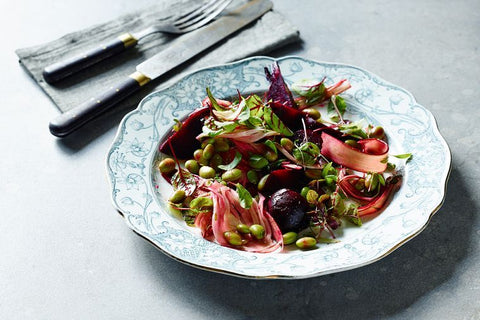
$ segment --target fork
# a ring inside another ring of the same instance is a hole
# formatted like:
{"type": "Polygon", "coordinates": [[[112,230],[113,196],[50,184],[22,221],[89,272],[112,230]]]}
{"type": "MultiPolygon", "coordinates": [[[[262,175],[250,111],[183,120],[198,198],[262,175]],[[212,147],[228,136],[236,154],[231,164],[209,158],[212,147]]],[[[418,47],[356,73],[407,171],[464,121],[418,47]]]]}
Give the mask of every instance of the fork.
{"type": "Polygon", "coordinates": [[[233,0],[210,0],[210,1],[185,13],[165,18],[158,23],[138,32],[127,32],[122,34],[113,40],[84,53],[53,64],[45,67],[42,74],[46,82],[52,84],[86,68],[137,45],[138,41],[152,34],[161,32],[173,34],[181,34],[189,32],[199,28],[205,25],[221,13],[233,0]]]}

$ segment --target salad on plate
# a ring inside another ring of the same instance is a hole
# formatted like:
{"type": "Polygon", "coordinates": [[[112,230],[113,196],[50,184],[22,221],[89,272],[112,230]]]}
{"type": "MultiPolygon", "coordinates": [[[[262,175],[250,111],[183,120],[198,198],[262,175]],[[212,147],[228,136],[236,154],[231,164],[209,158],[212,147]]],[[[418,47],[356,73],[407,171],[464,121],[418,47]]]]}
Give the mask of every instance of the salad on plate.
{"type": "Polygon", "coordinates": [[[347,103],[341,94],[351,87],[347,79],[326,87],[324,79],[306,80],[288,87],[283,78],[279,66],[274,64],[271,70],[264,68],[270,86],[267,92],[247,95],[238,92],[238,96],[225,100],[215,97],[206,87],[206,96],[201,105],[182,121],[177,120],[171,132],[158,148],[164,156],[158,163],[158,171],[174,189],[168,201],[170,208],[182,217],[188,225],[199,228],[204,238],[230,248],[259,253],[279,252],[287,245],[302,250],[311,250],[324,243],[337,241],[335,231],[343,224],[348,223],[361,227],[362,220],[381,214],[402,182],[402,176],[393,159],[409,160],[411,154],[389,155],[388,139],[382,127],[346,118],[347,103]]]}

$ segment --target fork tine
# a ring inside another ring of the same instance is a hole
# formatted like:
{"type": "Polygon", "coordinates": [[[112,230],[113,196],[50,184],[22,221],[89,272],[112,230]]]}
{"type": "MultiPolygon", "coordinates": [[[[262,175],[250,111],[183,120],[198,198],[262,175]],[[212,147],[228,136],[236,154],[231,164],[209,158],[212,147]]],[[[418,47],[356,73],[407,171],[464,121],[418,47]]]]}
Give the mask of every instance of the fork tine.
{"type": "Polygon", "coordinates": [[[176,23],[176,27],[182,30],[182,32],[188,32],[198,28],[208,23],[224,10],[233,0],[223,0],[218,3],[215,7],[206,11],[199,16],[192,20],[179,25],[176,23]]]}
{"type": "Polygon", "coordinates": [[[220,0],[210,0],[210,1],[185,13],[181,14],[180,16],[176,18],[174,22],[177,24],[178,23],[182,23],[187,21],[198,15],[198,14],[206,9],[210,8],[213,4],[214,5],[220,0]]]}

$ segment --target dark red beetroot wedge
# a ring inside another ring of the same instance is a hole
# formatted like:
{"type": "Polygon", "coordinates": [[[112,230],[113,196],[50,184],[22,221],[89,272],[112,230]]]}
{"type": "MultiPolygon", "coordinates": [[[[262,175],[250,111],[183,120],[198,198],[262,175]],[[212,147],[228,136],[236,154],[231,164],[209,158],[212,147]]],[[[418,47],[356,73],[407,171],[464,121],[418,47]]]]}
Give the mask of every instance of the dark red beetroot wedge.
{"type": "Polygon", "coordinates": [[[174,153],[178,158],[183,159],[192,157],[193,152],[200,147],[200,144],[196,138],[196,136],[202,132],[203,123],[201,120],[209,114],[209,107],[203,107],[193,111],[186,120],[183,121],[179,131],[172,130],[170,135],[161,145],[159,149],[162,152],[171,155],[170,144],[174,149],[174,153]]]}
{"type": "Polygon", "coordinates": [[[268,177],[262,192],[269,194],[273,193],[281,188],[285,188],[289,189],[298,190],[305,185],[306,178],[303,170],[284,169],[279,169],[271,172],[268,177]]]}
{"type": "Polygon", "coordinates": [[[292,96],[291,92],[285,83],[279,67],[277,63],[272,66],[273,71],[271,74],[267,67],[264,68],[267,79],[270,83],[270,87],[266,95],[267,101],[270,100],[289,107],[295,108],[296,105],[292,96]]]}
{"type": "Polygon", "coordinates": [[[272,110],[284,124],[292,130],[296,130],[303,127],[302,120],[303,119],[307,118],[307,114],[297,109],[283,104],[277,101],[273,101],[273,102],[269,104],[272,110]]]}
{"type": "Polygon", "coordinates": [[[297,192],[289,189],[284,188],[275,192],[269,199],[267,207],[267,211],[277,223],[278,226],[283,233],[291,231],[297,232],[307,227],[308,225],[308,219],[306,213],[309,207],[307,200],[297,192]]]}

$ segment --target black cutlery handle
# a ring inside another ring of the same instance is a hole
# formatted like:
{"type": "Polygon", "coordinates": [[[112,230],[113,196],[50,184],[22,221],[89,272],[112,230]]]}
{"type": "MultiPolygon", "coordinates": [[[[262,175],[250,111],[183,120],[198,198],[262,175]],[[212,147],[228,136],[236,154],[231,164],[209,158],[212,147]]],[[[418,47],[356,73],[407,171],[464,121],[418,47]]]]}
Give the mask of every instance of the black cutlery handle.
{"type": "Polygon", "coordinates": [[[58,116],[50,122],[49,127],[51,133],[58,137],[62,137],[66,136],[96,117],[110,109],[118,103],[126,98],[138,90],[144,85],[150,81],[150,79],[144,75],[138,72],[135,72],[122,82],[99,96],[88,101],[58,116]]]}
{"type": "Polygon", "coordinates": [[[84,53],[50,65],[44,68],[43,72],[43,76],[46,82],[52,84],[64,78],[110,57],[136,45],[138,41],[131,34],[126,33],[107,43],[84,53]]]}

